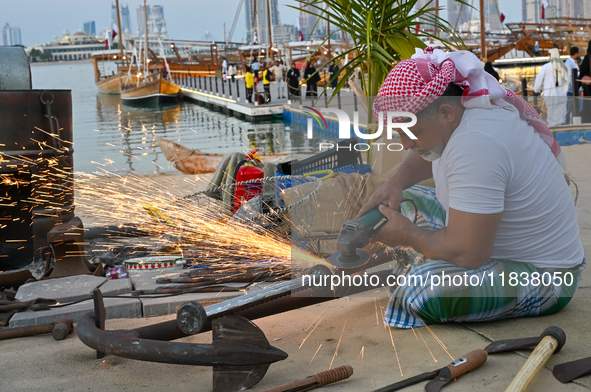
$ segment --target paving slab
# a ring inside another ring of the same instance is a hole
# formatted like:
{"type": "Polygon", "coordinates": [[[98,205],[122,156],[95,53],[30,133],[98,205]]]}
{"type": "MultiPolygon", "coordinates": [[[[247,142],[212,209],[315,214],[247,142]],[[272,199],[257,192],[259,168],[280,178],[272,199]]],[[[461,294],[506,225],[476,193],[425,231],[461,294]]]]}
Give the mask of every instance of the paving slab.
{"type": "MultiPolygon", "coordinates": [[[[75,324],[84,314],[95,311],[93,301],[91,299],[74,304],[42,311],[27,311],[14,314],[9,323],[10,327],[26,326],[50,323],[63,316],[68,316],[72,318],[75,324]]],[[[134,298],[104,298],[107,319],[124,318],[136,318],[142,316],[142,309],[140,301],[134,298]]]]}
{"type": "MultiPolygon", "coordinates": [[[[441,367],[473,349],[486,347],[490,340],[459,324],[450,324],[407,330],[385,328],[381,320],[386,298],[357,297],[353,296],[257,320],[256,325],[265,333],[270,344],[288,353],[289,357],[285,360],[272,364],[262,381],[250,390],[257,392],[348,363],[355,369],[350,379],[325,387],[325,391],[348,392],[370,391],[415,375],[441,367]]],[[[82,388],[88,391],[161,391],[166,390],[212,392],[212,369],[208,367],[187,366],[139,361],[108,355],[102,359],[96,359],[95,351],[83,344],[73,335],[59,342],[46,335],[2,341],[2,352],[12,359],[0,367],[0,378],[5,389],[12,391],[49,390],[78,391],[82,388]],[[29,355],[32,349],[36,355],[29,355]]],[[[513,352],[490,357],[482,367],[463,376],[445,388],[455,392],[503,391],[525,361],[524,357],[513,352]]],[[[547,370],[543,370],[535,379],[529,391],[589,392],[587,388],[573,383],[564,385],[555,380],[547,370]]],[[[174,315],[145,319],[129,319],[107,320],[106,330],[137,328],[173,319],[174,315]]],[[[178,340],[193,343],[211,343],[211,333],[203,333],[178,340]]],[[[403,390],[410,392],[424,391],[426,381],[403,390]]]]}
{"type": "Polygon", "coordinates": [[[54,299],[59,302],[64,302],[75,301],[89,298],[90,293],[93,289],[101,284],[105,283],[107,279],[103,277],[97,277],[90,275],[77,275],[75,276],[53,279],[42,280],[26,284],[19,288],[16,297],[20,301],[25,301],[37,298],[47,298],[54,299]]]}
{"type": "MultiPolygon", "coordinates": [[[[591,356],[591,338],[589,338],[589,321],[591,317],[591,298],[575,297],[567,307],[557,314],[545,317],[513,319],[486,323],[477,323],[466,324],[467,327],[492,340],[499,340],[540,335],[546,327],[556,325],[565,331],[567,338],[565,345],[560,352],[552,356],[546,365],[547,369],[551,370],[555,365],[591,356]]],[[[591,375],[575,380],[579,384],[591,389],[591,375]]],[[[519,351],[523,356],[530,356],[531,350],[519,351]]]]}

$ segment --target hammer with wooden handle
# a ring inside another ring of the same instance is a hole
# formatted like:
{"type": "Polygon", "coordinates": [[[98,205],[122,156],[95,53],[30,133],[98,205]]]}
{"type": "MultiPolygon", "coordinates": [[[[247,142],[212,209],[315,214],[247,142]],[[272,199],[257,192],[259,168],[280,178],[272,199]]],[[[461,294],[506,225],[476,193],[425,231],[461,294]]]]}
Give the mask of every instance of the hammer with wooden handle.
{"type": "Polygon", "coordinates": [[[41,325],[28,326],[8,328],[0,330],[0,340],[21,337],[30,336],[40,334],[51,333],[55,340],[62,340],[66,338],[68,334],[73,331],[73,320],[69,317],[63,317],[58,319],[52,323],[41,325]]]}
{"type": "Polygon", "coordinates": [[[543,337],[513,380],[509,386],[505,390],[505,392],[522,392],[526,391],[536,375],[541,370],[552,355],[556,352],[560,351],[566,341],[566,334],[562,329],[556,326],[547,327],[542,334],[543,337]]]}

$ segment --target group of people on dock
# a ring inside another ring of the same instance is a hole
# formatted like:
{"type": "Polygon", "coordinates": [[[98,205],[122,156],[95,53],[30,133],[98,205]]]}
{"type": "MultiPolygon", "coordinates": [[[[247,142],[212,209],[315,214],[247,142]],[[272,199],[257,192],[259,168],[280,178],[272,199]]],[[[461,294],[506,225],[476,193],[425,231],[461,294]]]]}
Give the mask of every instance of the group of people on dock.
{"type": "MultiPolygon", "coordinates": [[[[318,96],[318,84],[321,80],[320,73],[317,69],[312,61],[306,62],[304,66],[300,69],[294,61],[288,69],[282,60],[275,61],[273,65],[268,64],[264,62],[260,63],[255,59],[253,63],[246,67],[244,75],[246,86],[246,102],[253,103],[262,104],[271,102],[270,84],[273,79],[277,84],[277,99],[285,99],[283,98],[293,99],[301,95],[301,89],[300,82],[306,85],[305,97],[313,98],[318,96]]],[[[335,64],[331,64],[328,70],[330,85],[333,89],[336,87],[338,81],[334,76],[339,72],[339,66],[335,64]]]]}

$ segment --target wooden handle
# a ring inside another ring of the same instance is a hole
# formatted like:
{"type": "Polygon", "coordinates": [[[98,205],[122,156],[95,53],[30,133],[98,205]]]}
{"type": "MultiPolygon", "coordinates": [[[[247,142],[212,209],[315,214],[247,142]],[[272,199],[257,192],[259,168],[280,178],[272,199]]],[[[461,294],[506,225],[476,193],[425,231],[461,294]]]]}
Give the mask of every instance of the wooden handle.
{"type": "Polygon", "coordinates": [[[518,373],[504,392],[521,392],[526,391],[536,375],[541,370],[557,348],[558,346],[558,342],[553,336],[545,336],[534,350],[518,373]]]}
{"type": "Polygon", "coordinates": [[[479,367],[486,362],[488,354],[485,350],[481,349],[476,349],[466,354],[462,357],[455,361],[451,364],[446,367],[450,370],[451,375],[450,379],[456,378],[479,367]],[[456,366],[453,364],[460,361],[463,361],[464,358],[466,361],[456,366]]]}
{"type": "Polygon", "coordinates": [[[310,376],[304,379],[302,379],[285,384],[263,391],[264,392],[282,392],[295,390],[300,391],[308,391],[322,386],[349,378],[353,373],[353,370],[351,366],[346,365],[310,376]]]}

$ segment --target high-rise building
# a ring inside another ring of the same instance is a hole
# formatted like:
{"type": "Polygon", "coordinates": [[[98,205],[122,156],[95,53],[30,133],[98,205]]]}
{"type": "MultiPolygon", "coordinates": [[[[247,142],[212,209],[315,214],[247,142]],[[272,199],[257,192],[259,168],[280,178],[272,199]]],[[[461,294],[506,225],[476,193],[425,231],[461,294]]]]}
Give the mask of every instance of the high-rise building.
{"type": "MultiPolygon", "coordinates": [[[[582,18],[591,18],[591,6],[589,0],[547,0],[548,6],[544,12],[545,19],[559,17],[582,18]]],[[[543,0],[522,0],[522,16],[523,22],[532,23],[543,23],[546,21],[542,17],[542,6],[543,0]]]]}
{"type": "Polygon", "coordinates": [[[500,21],[500,13],[498,5],[498,0],[484,0],[484,17],[487,31],[497,31],[502,29],[502,24],[500,21]]]}
{"type": "MultiPolygon", "coordinates": [[[[248,43],[254,43],[254,33],[256,32],[257,40],[258,44],[269,45],[269,19],[272,27],[271,31],[273,35],[277,28],[282,25],[281,22],[279,13],[277,0],[257,0],[256,2],[253,0],[245,0],[246,14],[246,38],[248,43]],[[255,8],[255,2],[256,4],[256,11],[255,8]]],[[[273,36],[270,37],[274,42],[273,36]]]]}
{"type": "Polygon", "coordinates": [[[150,11],[148,17],[148,30],[149,34],[157,35],[162,34],[166,32],[166,22],[164,16],[163,10],[163,6],[159,5],[155,5],[150,8],[150,11]]]}
{"type": "MultiPolygon", "coordinates": [[[[155,36],[160,36],[167,37],[166,21],[165,20],[163,10],[163,6],[157,5],[151,6],[147,5],[147,13],[148,17],[147,21],[148,29],[148,35],[155,36]]],[[[143,6],[138,6],[137,9],[138,30],[138,35],[144,35],[144,13],[143,6]]]]}
{"type": "Polygon", "coordinates": [[[95,21],[88,21],[83,24],[83,28],[84,32],[88,35],[96,35],[96,30],[95,21]]]}
{"type": "MultiPolygon", "coordinates": [[[[129,6],[120,6],[120,10],[121,28],[123,32],[127,30],[131,32],[131,19],[129,11],[129,6]]],[[[111,10],[111,20],[112,24],[117,24],[117,13],[116,6],[112,3],[111,10]]]]}
{"type": "Polygon", "coordinates": [[[131,32],[132,31],[131,24],[131,19],[128,5],[121,7],[121,12],[120,16],[121,18],[121,27],[124,32],[127,31],[131,32]]]}
{"type": "MultiPolygon", "coordinates": [[[[325,25],[322,21],[317,23],[319,17],[306,12],[300,11],[299,22],[301,30],[305,40],[312,39],[324,38],[324,29],[325,25]]],[[[320,11],[311,6],[304,3],[300,3],[300,7],[307,10],[317,14],[320,11]]]]}
{"type": "Polygon", "coordinates": [[[2,31],[3,46],[22,45],[21,40],[21,35],[20,28],[16,27],[10,27],[8,23],[6,23],[2,31]]]}
{"type": "Polygon", "coordinates": [[[470,19],[470,7],[467,5],[459,2],[455,0],[448,0],[447,3],[448,17],[448,21],[453,29],[460,30],[462,26],[468,26],[470,19]]]}

